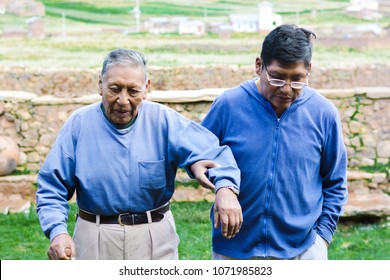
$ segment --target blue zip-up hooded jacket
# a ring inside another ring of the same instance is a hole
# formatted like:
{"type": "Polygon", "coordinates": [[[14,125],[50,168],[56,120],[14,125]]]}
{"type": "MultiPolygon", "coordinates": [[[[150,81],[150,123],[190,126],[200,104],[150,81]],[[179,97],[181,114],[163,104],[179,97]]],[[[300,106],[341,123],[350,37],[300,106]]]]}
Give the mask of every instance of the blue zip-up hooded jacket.
{"type": "Polygon", "coordinates": [[[241,172],[241,188],[239,198],[243,211],[243,224],[239,233],[232,239],[223,238],[219,229],[213,230],[213,250],[217,253],[235,258],[244,259],[255,257],[272,257],[286,259],[295,257],[303,252],[314,243],[317,233],[329,243],[330,242],[347,196],[346,179],[347,159],[345,146],[343,142],[341,122],[336,108],[331,102],[309,87],[305,87],[301,94],[282,115],[279,119],[271,105],[258,91],[253,79],[225,92],[214,101],[208,114],[201,124],[209,129],[220,139],[220,143],[231,148],[241,172]]]}

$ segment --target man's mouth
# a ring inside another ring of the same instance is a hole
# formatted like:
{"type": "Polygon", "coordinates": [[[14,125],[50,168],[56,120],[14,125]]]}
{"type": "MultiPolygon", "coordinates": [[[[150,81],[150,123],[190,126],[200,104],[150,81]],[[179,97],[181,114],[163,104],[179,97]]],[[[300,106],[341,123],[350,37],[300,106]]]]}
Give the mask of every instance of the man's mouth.
{"type": "Polygon", "coordinates": [[[283,100],[287,100],[285,101],[290,100],[293,98],[288,95],[278,95],[278,98],[283,100]]]}
{"type": "Polygon", "coordinates": [[[128,116],[132,113],[131,112],[130,110],[117,109],[113,111],[115,112],[115,114],[120,117],[123,118],[128,116]]]}

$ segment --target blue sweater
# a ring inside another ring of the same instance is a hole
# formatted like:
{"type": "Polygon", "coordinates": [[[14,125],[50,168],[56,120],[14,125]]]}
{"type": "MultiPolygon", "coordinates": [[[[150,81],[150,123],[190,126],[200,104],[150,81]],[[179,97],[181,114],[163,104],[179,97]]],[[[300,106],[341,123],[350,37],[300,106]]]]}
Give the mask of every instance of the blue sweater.
{"type": "Polygon", "coordinates": [[[332,103],[309,87],[305,88],[298,99],[278,118],[271,105],[258,91],[253,79],[225,92],[215,100],[208,114],[202,124],[219,138],[222,145],[227,145],[231,148],[241,172],[241,185],[239,199],[243,209],[243,226],[235,238],[229,240],[222,237],[219,230],[213,230],[213,250],[217,253],[236,258],[244,259],[254,257],[292,258],[306,250],[314,241],[317,233],[326,240],[330,242],[347,196],[346,179],[347,156],[342,137],[342,130],[337,109],[332,103]]]}
{"type": "Polygon", "coordinates": [[[220,186],[234,186],[238,188],[240,181],[240,172],[228,147],[220,147],[218,139],[207,129],[187,119],[165,106],[144,100],[140,108],[136,122],[128,128],[118,129],[105,118],[99,103],[83,107],[72,114],[62,128],[38,175],[38,189],[36,194],[38,214],[43,231],[51,239],[61,233],[67,233],[66,222],[69,208],[67,202],[76,190],[78,207],[88,212],[103,215],[117,215],[124,212],[142,212],[161,206],[170,200],[174,192],[177,167],[187,167],[198,160],[207,159],[216,160],[222,167],[209,169],[209,175],[217,190],[220,186]]]}

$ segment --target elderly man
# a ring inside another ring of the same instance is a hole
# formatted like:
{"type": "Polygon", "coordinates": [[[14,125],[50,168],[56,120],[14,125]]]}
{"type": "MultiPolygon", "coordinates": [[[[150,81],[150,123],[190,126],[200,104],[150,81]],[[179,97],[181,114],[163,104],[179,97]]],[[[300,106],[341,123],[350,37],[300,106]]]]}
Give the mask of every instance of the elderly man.
{"type": "Polygon", "coordinates": [[[103,101],[82,108],[74,112],[66,122],[38,174],[37,207],[38,216],[44,233],[51,240],[48,256],[52,259],[178,259],[178,248],[179,241],[169,203],[174,192],[177,167],[184,167],[190,175],[196,177],[204,186],[215,188],[216,198],[214,207],[215,225],[225,238],[232,238],[239,230],[242,220],[241,209],[236,196],[239,192],[240,174],[230,149],[226,146],[221,147],[217,138],[206,129],[162,105],[145,100],[150,83],[147,76],[146,61],[143,55],[135,51],[122,49],[118,49],[109,53],[104,61],[99,82],[99,91],[103,101]],[[76,191],[79,210],[73,238],[69,236],[66,224],[69,209],[68,201],[73,195],[76,191]],[[207,168],[209,179],[203,175],[207,168]]]}

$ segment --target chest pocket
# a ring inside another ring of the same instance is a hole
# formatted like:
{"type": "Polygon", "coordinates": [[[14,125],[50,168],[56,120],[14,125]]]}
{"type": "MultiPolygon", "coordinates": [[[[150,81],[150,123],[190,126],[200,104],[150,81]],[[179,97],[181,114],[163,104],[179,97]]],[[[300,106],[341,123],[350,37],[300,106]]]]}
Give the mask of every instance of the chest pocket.
{"type": "Polygon", "coordinates": [[[165,160],[165,159],[155,161],[142,161],[138,162],[139,174],[139,180],[141,188],[153,189],[157,189],[162,188],[166,186],[165,160]]]}

